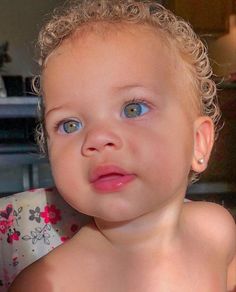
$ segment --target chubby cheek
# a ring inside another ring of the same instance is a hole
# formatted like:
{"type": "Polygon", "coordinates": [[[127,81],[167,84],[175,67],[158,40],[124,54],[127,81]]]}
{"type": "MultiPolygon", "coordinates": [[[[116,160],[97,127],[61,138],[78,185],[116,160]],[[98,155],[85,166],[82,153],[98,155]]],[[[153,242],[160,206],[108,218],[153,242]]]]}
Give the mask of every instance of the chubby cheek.
{"type": "Polygon", "coordinates": [[[83,169],[79,160],[78,156],[76,157],[74,153],[70,149],[64,149],[61,153],[57,148],[57,152],[51,152],[51,156],[50,160],[53,178],[56,186],[60,194],[64,199],[68,203],[74,208],[78,211],[83,213],[90,214],[90,210],[92,205],[89,199],[81,195],[82,194],[88,191],[86,187],[88,185],[84,183],[84,173],[80,170],[83,169]]]}
{"type": "Polygon", "coordinates": [[[137,159],[137,164],[141,172],[144,168],[147,175],[147,179],[157,183],[159,182],[164,185],[162,186],[170,184],[172,180],[176,182],[186,180],[191,166],[192,148],[193,146],[190,140],[188,139],[190,134],[184,134],[179,130],[175,129],[171,130],[171,126],[169,129],[151,130],[146,131],[143,129],[133,138],[131,144],[132,152],[137,159]]]}
{"type": "Polygon", "coordinates": [[[81,168],[81,161],[79,161],[79,155],[80,149],[72,148],[70,142],[66,145],[62,145],[58,142],[52,143],[49,147],[49,158],[51,166],[53,178],[58,188],[72,186],[73,183],[81,181],[82,177],[81,171],[78,170],[81,168]]]}

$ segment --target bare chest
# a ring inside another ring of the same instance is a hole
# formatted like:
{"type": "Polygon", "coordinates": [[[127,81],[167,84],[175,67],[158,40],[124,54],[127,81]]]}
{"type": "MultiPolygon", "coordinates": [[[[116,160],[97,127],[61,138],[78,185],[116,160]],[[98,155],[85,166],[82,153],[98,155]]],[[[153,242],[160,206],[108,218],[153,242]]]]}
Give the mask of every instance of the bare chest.
{"type": "Polygon", "coordinates": [[[75,267],[71,270],[67,267],[67,274],[70,275],[65,284],[67,292],[92,292],[96,291],[109,292],[144,292],[190,292],[212,292],[226,292],[226,278],[223,265],[215,263],[214,259],[208,258],[204,256],[196,258],[194,255],[181,259],[174,257],[172,261],[171,257],[156,262],[151,265],[145,261],[135,262],[128,258],[123,262],[114,258],[98,257],[83,263],[83,267],[79,266],[75,267]]]}

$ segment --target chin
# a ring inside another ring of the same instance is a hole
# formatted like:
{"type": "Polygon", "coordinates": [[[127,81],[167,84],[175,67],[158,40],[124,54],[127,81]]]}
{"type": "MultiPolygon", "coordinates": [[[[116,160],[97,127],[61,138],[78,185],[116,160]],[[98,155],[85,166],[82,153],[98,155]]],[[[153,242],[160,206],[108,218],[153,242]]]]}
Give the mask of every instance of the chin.
{"type": "Polygon", "coordinates": [[[94,215],[91,216],[98,219],[99,220],[100,218],[100,220],[112,223],[120,223],[134,220],[143,215],[145,214],[140,212],[139,212],[136,210],[121,210],[121,208],[116,208],[115,212],[110,209],[109,212],[101,212],[101,210],[94,215]]]}

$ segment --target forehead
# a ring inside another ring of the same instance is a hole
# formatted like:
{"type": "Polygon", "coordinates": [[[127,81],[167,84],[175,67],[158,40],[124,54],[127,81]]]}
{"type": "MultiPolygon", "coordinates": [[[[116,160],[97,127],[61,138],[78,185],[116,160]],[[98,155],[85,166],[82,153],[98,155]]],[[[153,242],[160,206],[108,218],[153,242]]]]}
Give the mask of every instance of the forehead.
{"type": "MultiPolygon", "coordinates": [[[[82,54],[84,48],[87,50],[92,48],[92,47],[104,45],[103,48],[108,47],[112,43],[120,47],[123,45],[127,47],[131,45],[136,46],[136,50],[140,48],[144,45],[144,51],[147,55],[152,49],[163,48],[163,56],[167,50],[168,55],[168,59],[176,64],[178,62],[183,62],[183,58],[181,58],[175,45],[171,45],[170,39],[161,31],[147,24],[130,24],[124,23],[115,24],[104,23],[100,24],[87,24],[78,29],[68,38],[63,41],[60,46],[51,53],[46,60],[45,63],[47,66],[49,59],[71,53],[69,52],[75,50],[82,54]],[[125,45],[122,41],[126,41],[125,45]]],[[[155,50],[151,52],[155,54],[155,50]]],[[[155,57],[159,57],[157,53],[155,57]]]]}
{"type": "Polygon", "coordinates": [[[190,80],[190,73],[184,61],[175,47],[161,32],[147,25],[127,25],[115,26],[111,25],[110,27],[102,26],[92,27],[78,31],[71,37],[63,42],[60,47],[51,54],[46,61],[43,74],[43,88],[46,96],[48,95],[49,83],[69,85],[68,81],[72,82],[73,72],[76,72],[78,78],[78,87],[81,88],[79,84],[88,85],[86,90],[94,87],[92,83],[96,83],[96,86],[105,88],[105,83],[116,86],[132,83],[138,83],[151,84],[156,87],[159,91],[171,89],[175,92],[176,96],[191,95],[192,88],[190,80]]]}

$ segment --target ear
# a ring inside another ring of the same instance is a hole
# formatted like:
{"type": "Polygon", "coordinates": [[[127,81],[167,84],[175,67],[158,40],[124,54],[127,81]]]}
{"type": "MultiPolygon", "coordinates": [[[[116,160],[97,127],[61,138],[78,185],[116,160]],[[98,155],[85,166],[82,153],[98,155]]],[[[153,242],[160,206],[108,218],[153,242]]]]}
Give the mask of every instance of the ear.
{"type": "Polygon", "coordinates": [[[192,170],[199,173],[203,172],[207,167],[208,162],[214,142],[214,126],[212,121],[209,117],[203,116],[197,118],[194,123],[194,149],[192,161],[192,170]]]}

